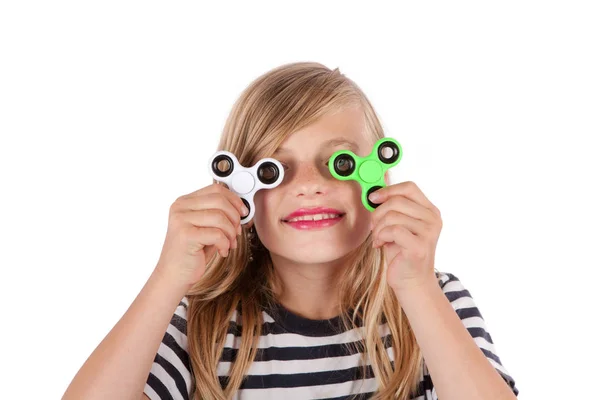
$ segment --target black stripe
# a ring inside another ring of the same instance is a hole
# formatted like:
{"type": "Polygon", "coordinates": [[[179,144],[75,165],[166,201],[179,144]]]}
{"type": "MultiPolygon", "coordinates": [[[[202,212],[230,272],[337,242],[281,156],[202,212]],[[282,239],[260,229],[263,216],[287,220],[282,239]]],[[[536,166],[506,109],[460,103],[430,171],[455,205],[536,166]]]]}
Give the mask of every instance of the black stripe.
{"type": "Polygon", "coordinates": [[[170,322],[171,326],[172,325],[182,333],[182,334],[187,335],[187,320],[176,314],[173,314],[173,316],[170,322]]]}
{"type": "Polygon", "coordinates": [[[482,315],[477,307],[467,307],[469,308],[464,308],[455,310],[456,312],[459,316],[461,320],[464,319],[474,317],[479,317],[483,319],[482,315]]]}
{"type": "Polygon", "coordinates": [[[367,393],[363,393],[356,395],[349,395],[332,398],[327,398],[317,399],[320,400],[366,400],[371,398],[371,396],[376,392],[371,392],[367,393]]]}
{"type": "Polygon", "coordinates": [[[492,359],[500,365],[502,365],[502,364],[499,357],[495,354],[487,349],[481,348],[482,351],[488,358],[492,359]]]}
{"type": "Polygon", "coordinates": [[[188,396],[186,384],[184,379],[180,371],[167,360],[160,355],[156,353],[154,361],[163,367],[166,372],[172,377],[179,391],[184,399],[188,400],[188,396]]]}
{"type": "MultiPolygon", "coordinates": [[[[374,377],[373,369],[369,365],[364,375],[362,367],[355,367],[344,370],[318,372],[298,374],[284,375],[272,374],[274,375],[247,376],[240,389],[259,389],[288,388],[318,386],[333,384],[337,384],[349,381],[357,381],[363,379],[369,379],[374,377]]],[[[424,395],[426,390],[432,391],[433,387],[433,383],[429,375],[425,375],[423,380],[420,381],[412,395],[416,397],[424,395]]],[[[357,395],[356,399],[368,399],[374,392],[357,395]]],[[[334,400],[351,399],[353,395],[334,397],[326,400],[334,400]]],[[[219,377],[220,383],[223,388],[227,386],[228,377],[219,377]]]]}
{"type": "Polygon", "coordinates": [[[227,332],[228,334],[232,334],[235,336],[241,336],[242,332],[242,327],[243,326],[239,325],[233,321],[229,321],[229,324],[227,332]]]}
{"type": "MultiPolygon", "coordinates": [[[[432,391],[433,389],[433,383],[429,375],[425,375],[423,380],[420,381],[415,390],[410,397],[413,398],[425,395],[425,390],[432,391]]],[[[324,398],[318,400],[349,400],[353,399],[360,400],[369,399],[376,392],[369,392],[371,393],[366,393],[358,395],[357,397],[352,397],[355,395],[350,395],[337,397],[333,398],[324,398]]]]}
{"type": "Polygon", "coordinates": [[[161,400],[173,400],[173,398],[164,384],[152,373],[150,373],[147,380],[148,385],[156,392],[161,400]]]}
{"type": "Polygon", "coordinates": [[[452,302],[460,298],[467,297],[472,298],[468,290],[464,289],[466,290],[445,292],[445,294],[447,298],[450,302],[452,302]]]}
{"type": "Polygon", "coordinates": [[[490,343],[493,344],[492,338],[486,330],[482,328],[474,328],[470,327],[472,328],[466,328],[473,338],[477,337],[481,337],[485,339],[490,343]]]}
{"type": "Polygon", "coordinates": [[[519,393],[519,391],[517,388],[515,384],[515,380],[511,377],[513,376],[508,375],[497,369],[495,370],[500,374],[503,379],[508,385],[512,390],[516,397],[519,393]]]}
{"type": "MultiPolygon", "coordinates": [[[[274,335],[286,333],[297,333],[297,332],[288,330],[284,327],[276,322],[264,322],[261,327],[261,336],[265,336],[270,334],[274,335]]],[[[316,337],[324,337],[331,336],[343,333],[348,330],[344,330],[336,331],[332,329],[325,329],[324,332],[311,332],[310,336],[303,333],[301,334],[305,336],[316,337]],[[316,334],[321,333],[323,334],[316,334]]],[[[243,329],[243,327],[235,322],[230,320],[227,333],[232,334],[236,336],[240,336],[243,329]]],[[[358,329],[362,327],[361,325],[357,325],[358,329]]]]}
{"type": "MultiPolygon", "coordinates": [[[[342,370],[289,374],[251,375],[247,376],[241,385],[240,389],[287,388],[314,386],[343,383],[348,381],[373,378],[374,376],[371,366],[369,364],[365,375],[362,367],[354,367],[342,370]]],[[[226,384],[229,378],[228,376],[220,376],[219,379],[222,385],[226,384]]]]}
{"type": "MultiPolygon", "coordinates": [[[[305,336],[318,337],[329,336],[338,334],[344,331],[343,320],[341,314],[326,320],[312,320],[298,315],[290,311],[279,303],[276,302],[262,306],[263,311],[273,319],[279,327],[273,327],[273,329],[278,328],[282,328],[285,332],[292,333],[297,333],[305,336]]],[[[356,323],[359,327],[362,323],[359,317],[356,323]]],[[[348,313],[352,314],[354,310],[350,309],[348,313]]]]}
{"type": "Polygon", "coordinates": [[[183,364],[185,366],[189,369],[189,356],[186,350],[182,349],[177,342],[173,336],[166,331],[163,337],[162,343],[171,349],[176,354],[183,364]]]}
{"type": "MultiPolygon", "coordinates": [[[[270,361],[275,360],[284,361],[307,360],[346,356],[355,354],[359,351],[355,348],[358,344],[359,349],[364,349],[360,341],[354,343],[349,348],[348,344],[339,343],[308,347],[277,347],[259,348],[254,361],[270,361]]],[[[220,361],[227,362],[233,362],[236,358],[238,349],[234,349],[226,347],[223,350],[220,361]]],[[[392,335],[390,334],[383,338],[384,347],[388,348],[392,346],[392,335]]]]}
{"type": "Polygon", "coordinates": [[[423,395],[428,391],[432,391],[434,386],[433,383],[431,376],[427,374],[423,376],[423,380],[419,383],[419,386],[416,393],[415,394],[416,397],[423,395]]]}
{"type": "Polygon", "coordinates": [[[183,306],[183,307],[187,312],[187,308],[188,308],[186,304],[182,301],[180,301],[179,306],[183,306]]]}

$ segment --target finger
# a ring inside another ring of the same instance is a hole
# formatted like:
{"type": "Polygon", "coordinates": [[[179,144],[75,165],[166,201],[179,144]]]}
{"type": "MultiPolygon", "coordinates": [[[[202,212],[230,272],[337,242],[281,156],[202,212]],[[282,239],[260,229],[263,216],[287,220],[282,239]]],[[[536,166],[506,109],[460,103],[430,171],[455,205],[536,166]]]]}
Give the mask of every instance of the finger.
{"type": "Polygon", "coordinates": [[[236,210],[230,202],[226,200],[222,194],[218,193],[211,193],[197,197],[187,197],[178,200],[180,209],[181,208],[185,211],[190,210],[194,210],[196,211],[208,209],[220,209],[225,213],[238,232],[238,234],[241,233],[241,211],[236,210]]]}
{"type": "Polygon", "coordinates": [[[375,209],[372,214],[372,223],[374,227],[384,215],[391,211],[397,211],[419,220],[428,221],[432,219],[431,213],[423,206],[401,195],[399,195],[391,198],[386,201],[375,209]]]}
{"type": "Polygon", "coordinates": [[[219,193],[223,195],[230,202],[240,215],[242,217],[246,215],[242,208],[244,204],[240,197],[223,185],[218,183],[214,183],[208,186],[207,186],[183,196],[177,199],[179,200],[183,200],[200,197],[210,194],[214,194],[219,193]]]}
{"type": "Polygon", "coordinates": [[[236,248],[237,238],[236,229],[234,225],[223,211],[219,209],[209,209],[207,210],[189,210],[183,213],[182,217],[189,223],[197,227],[215,227],[220,229],[225,233],[229,240],[232,248],[236,248]]]}
{"type": "Polygon", "coordinates": [[[212,227],[203,227],[199,228],[195,226],[190,226],[194,233],[191,234],[195,246],[207,248],[210,246],[214,246],[222,257],[226,257],[229,252],[229,240],[222,230],[212,227]]]}
{"type": "Polygon", "coordinates": [[[410,249],[420,245],[420,239],[416,236],[406,228],[399,225],[394,225],[392,226],[388,226],[380,231],[375,238],[377,242],[375,247],[379,247],[386,243],[394,243],[405,249],[410,249]]]}
{"type": "Polygon", "coordinates": [[[383,203],[391,197],[401,195],[406,197],[416,203],[421,205],[431,211],[435,212],[439,211],[435,205],[430,201],[416,184],[412,181],[408,181],[384,187],[372,193],[369,197],[371,201],[377,204],[383,203]]]}
{"type": "Polygon", "coordinates": [[[421,220],[416,219],[397,211],[393,210],[383,216],[373,228],[373,236],[377,237],[379,233],[388,226],[399,225],[406,228],[415,235],[422,236],[426,234],[427,230],[427,225],[421,220]]]}
{"type": "Polygon", "coordinates": [[[223,185],[215,183],[206,188],[206,193],[219,193],[225,196],[225,197],[233,206],[237,210],[239,210],[240,216],[243,217],[248,214],[241,209],[245,206],[241,198],[232,191],[223,185]]]}

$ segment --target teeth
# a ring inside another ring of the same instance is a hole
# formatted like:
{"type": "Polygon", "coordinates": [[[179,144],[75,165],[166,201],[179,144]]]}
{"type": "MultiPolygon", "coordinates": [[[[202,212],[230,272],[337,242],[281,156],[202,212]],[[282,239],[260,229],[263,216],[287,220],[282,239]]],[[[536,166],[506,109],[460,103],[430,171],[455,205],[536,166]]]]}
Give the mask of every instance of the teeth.
{"type": "Polygon", "coordinates": [[[287,221],[289,222],[302,221],[317,221],[325,219],[331,219],[339,217],[339,214],[316,214],[312,215],[307,215],[293,218],[289,220],[287,221]]]}

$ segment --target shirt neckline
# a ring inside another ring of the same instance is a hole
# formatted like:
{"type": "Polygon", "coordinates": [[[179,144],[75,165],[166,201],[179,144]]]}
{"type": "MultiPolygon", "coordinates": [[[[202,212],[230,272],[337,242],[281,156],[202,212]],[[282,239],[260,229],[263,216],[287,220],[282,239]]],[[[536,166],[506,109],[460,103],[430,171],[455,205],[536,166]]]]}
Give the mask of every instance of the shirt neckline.
{"type": "Polygon", "coordinates": [[[342,316],[338,315],[329,319],[317,320],[305,318],[287,309],[280,302],[275,302],[265,308],[265,312],[272,317],[275,322],[284,328],[287,332],[299,334],[307,336],[328,336],[341,333],[345,331],[342,321],[342,316]]]}

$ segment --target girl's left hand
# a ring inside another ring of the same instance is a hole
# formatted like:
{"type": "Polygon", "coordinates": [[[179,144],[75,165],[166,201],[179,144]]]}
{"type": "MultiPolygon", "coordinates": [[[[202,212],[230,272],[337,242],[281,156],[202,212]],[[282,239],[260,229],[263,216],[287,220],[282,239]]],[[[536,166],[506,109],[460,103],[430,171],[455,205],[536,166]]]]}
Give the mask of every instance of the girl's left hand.
{"type": "Polygon", "coordinates": [[[422,285],[436,279],[434,269],[435,252],[442,225],[441,215],[439,209],[429,201],[414,182],[407,181],[382,188],[371,194],[369,198],[374,204],[381,204],[373,211],[371,224],[373,239],[373,246],[377,248],[383,246],[384,253],[388,264],[387,279],[389,285],[396,292],[422,285]]]}

